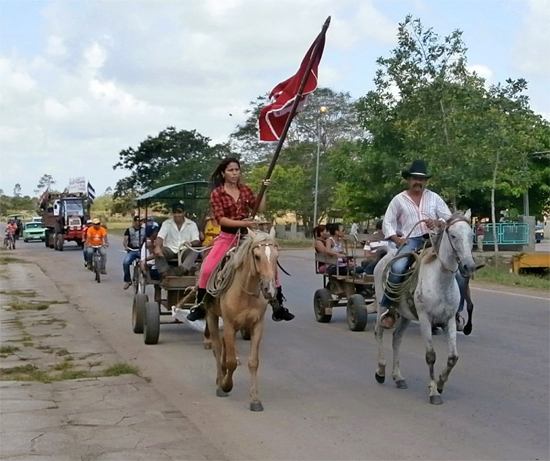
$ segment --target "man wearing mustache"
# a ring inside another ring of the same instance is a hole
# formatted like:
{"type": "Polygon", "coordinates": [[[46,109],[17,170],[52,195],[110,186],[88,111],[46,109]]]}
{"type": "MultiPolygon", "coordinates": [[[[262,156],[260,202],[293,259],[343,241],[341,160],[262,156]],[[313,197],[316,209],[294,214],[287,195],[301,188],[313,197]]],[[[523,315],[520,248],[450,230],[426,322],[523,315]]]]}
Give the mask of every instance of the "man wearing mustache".
{"type": "MultiPolygon", "coordinates": [[[[390,203],[384,216],[383,225],[383,233],[387,239],[393,241],[399,250],[397,254],[412,252],[423,246],[425,242],[424,236],[429,230],[434,228],[440,219],[447,220],[451,215],[450,209],[440,196],[427,188],[427,181],[432,176],[427,174],[427,168],[424,160],[415,160],[409,169],[402,172],[403,178],[407,180],[407,190],[395,196],[390,203]],[[429,220],[424,223],[416,224],[422,220],[429,220]]],[[[411,258],[401,258],[394,263],[387,280],[393,284],[401,283],[405,274],[411,263],[411,258]]],[[[386,310],[380,319],[381,326],[385,328],[392,328],[395,323],[395,312],[392,307],[393,303],[386,292],[380,304],[380,308],[386,310]]]]}

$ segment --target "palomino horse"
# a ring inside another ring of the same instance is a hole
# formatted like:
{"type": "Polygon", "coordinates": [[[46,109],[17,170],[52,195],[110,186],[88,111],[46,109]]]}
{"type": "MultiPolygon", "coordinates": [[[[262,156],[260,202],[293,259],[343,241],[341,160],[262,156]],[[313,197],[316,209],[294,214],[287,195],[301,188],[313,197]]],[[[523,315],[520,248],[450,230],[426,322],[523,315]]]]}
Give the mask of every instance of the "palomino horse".
{"type": "Polygon", "coordinates": [[[258,395],[257,374],[259,363],[259,347],[263,331],[263,323],[268,301],[276,297],[276,282],[278,251],[273,228],[270,234],[248,230],[248,235],[236,252],[228,267],[232,280],[216,299],[207,295],[207,324],[210,331],[213,351],[217,364],[216,395],[223,398],[233,389],[233,375],[238,363],[235,342],[236,332],[242,329],[250,330],[251,348],[248,363],[250,374],[250,383],[249,390],[251,411],[262,411],[263,407],[258,395]],[[220,316],[223,320],[223,338],[220,338],[218,323],[220,316]]]}
{"type": "MultiPolygon", "coordinates": [[[[432,258],[426,257],[421,261],[417,284],[407,293],[403,294],[396,308],[399,314],[393,334],[393,379],[398,389],[407,389],[407,384],[400,371],[399,362],[399,350],[404,332],[412,320],[419,320],[421,334],[426,343],[426,359],[429,369],[430,378],[429,382],[430,404],[441,404],[442,400],[440,395],[452,369],[458,360],[456,341],[456,325],[455,316],[460,297],[459,288],[454,275],[458,270],[465,277],[470,277],[476,268],[472,255],[473,235],[469,222],[470,212],[465,214],[456,213],[451,216],[440,230],[441,234],[438,242],[432,250],[432,258]],[[437,381],[434,374],[434,367],[436,356],[432,340],[432,329],[434,325],[441,326],[446,334],[448,345],[448,354],[447,365],[437,381]]],[[[376,298],[379,304],[384,293],[385,280],[383,280],[386,267],[395,254],[397,250],[391,249],[375,268],[374,274],[376,298]]],[[[379,383],[384,383],[386,362],[383,347],[383,329],[379,322],[384,309],[379,309],[375,330],[379,351],[376,379],[379,383]]]]}

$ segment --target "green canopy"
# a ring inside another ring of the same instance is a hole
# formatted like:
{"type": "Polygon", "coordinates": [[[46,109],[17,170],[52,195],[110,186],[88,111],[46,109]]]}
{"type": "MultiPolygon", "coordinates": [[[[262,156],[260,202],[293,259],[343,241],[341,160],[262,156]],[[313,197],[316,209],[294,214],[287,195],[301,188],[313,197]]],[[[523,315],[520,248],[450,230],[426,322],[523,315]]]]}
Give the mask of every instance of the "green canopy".
{"type": "Polygon", "coordinates": [[[192,181],[188,182],[178,183],[157,188],[142,195],[136,198],[138,205],[144,205],[153,201],[172,200],[178,199],[183,200],[189,199],[193,200],[205,198],[209,198],[209,183],[206,181],[192,181]]]}

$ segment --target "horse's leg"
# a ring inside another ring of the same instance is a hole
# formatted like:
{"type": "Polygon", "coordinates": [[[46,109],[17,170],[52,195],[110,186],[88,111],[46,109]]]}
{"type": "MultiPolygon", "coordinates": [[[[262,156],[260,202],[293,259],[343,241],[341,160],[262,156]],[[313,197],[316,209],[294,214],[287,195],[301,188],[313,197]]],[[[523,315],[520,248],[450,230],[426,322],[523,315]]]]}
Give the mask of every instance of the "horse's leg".
{"type": "Polygon", "coordinates": [[[250,411],[263,411],[263,406],[259,398],[257,384],[257,373],[259,365],[259,347],[263,332],[263,322],[261,321],[255,324],[250,330],[251,336],[251,346],[248,364],[250,375],[250,384],[249,388],[250,402],[250,411]]]}
{"type": "Polygon", "coordinates": [[[470,335],[472,331],[473,327],[472,321],[473,317],[473,315],[474,305],[472,301],[469,283],[469,278],[468,281],[466,288],[466,293],[465,300],[467,305],[468,319],[463,331],[465,336],[466,335],[470,335]]]}
{"type": "Polygon", "coordinates": [[[408,387],[406,381],[402,376],[400,371],[399,358],[399,353],[400,347],[404,333],[411,321],[402,316],[399,319],[393,334],[392,347],[393,345],[393,372],[392,376],[397,388],[400,389],[405,389],[408,387]]]}
{"type": "Polygon", "coordinates": [[[377,383],[384,383],[385,379],[386,360],[385,357],[383,345],[383,335],[384,329],[379,323],[379,319],[381,315],[380,311],[381,309],[378,310],[377,320],[374,329],[376,339],[378,346],[378,364],[375,376],[377,383]]]}
{"type": "Polygon", "coordinates": [[[422,337],[423,337],[426,343],[426,352],[425,356],[426,362],[429,368],[430,380],[429,386],[430,394],[430,404],[441,404],[442,400],[437,388],[434,371],[434,366],[436,359],[436,354],[433,346],[432,333],[432,326],[430,320],[424,312],[423,315],[419,315],[419,320],[422,337]]]}
{"type": "Polygon", "coordinates": [[[437,385],[437,389],[439,393],[443,392],[444,385],[447,381],[450,373],[456,364],[458,360],[457,348],[456,339],[457,333],[455,320],[452,318],[448,320],[448,321],[444,329],[447,337],[449,354],[446,367],[439,377],[437,385]]]}
{"type": "Polygon", "coordinates": [[[212,349],[212,343],[210,331],[208,324],[207,322],[205,330],[203,344],[204,349],[212,349]]]}
{"type": "Polygon", "coordinates": [[[221,386],[224,392],[230,392],[233,387],[233,382],[232,377],[234,372],[237,367],[237,362],[235,344],[235,339],[236,333],[233,325],[229,321],[229,319],[224,318],[224,326],[223,333],[224,349],[225,375],[222,381],[221,386]]]}
{"type": "Polygon", "coordinates": [[[211,309],[207,309],[206,321],[210,331],[212,343],[212,347],[213,353],[215,357],[216,363],[216,386],[217,384],[216,395],[221,397],[228,396],[221,388],[221,383],[223,378],[222,361],[222,346],[221,339],[219,334],[218,321],[218,317],[213,313],[211,309]]]}

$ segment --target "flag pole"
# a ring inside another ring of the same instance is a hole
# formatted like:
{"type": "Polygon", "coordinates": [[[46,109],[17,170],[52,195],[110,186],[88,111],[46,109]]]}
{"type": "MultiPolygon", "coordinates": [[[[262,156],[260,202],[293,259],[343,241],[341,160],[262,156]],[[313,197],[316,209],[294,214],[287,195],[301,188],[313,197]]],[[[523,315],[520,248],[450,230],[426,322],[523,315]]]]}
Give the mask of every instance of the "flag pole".
{"type": "MultiPolygon", "coordinates": [[[[296,96],[282,132],[272,159],[266,174],[265,180],[269,180],[275,167],[284,142],[286,138],[292,120],[303,97],[303,92],[314,62],[317,57],[319,45],[320,41],[324,38],[331,21],[331,17],[329,16],[324,23],[321,31],[315,41],[314,47],[296,96]]],[[[262,184],[260,189],[254,209],[251,217],[254,218],[257,213],[260,204],[266,190],[266,186],[262,184]]]]}

